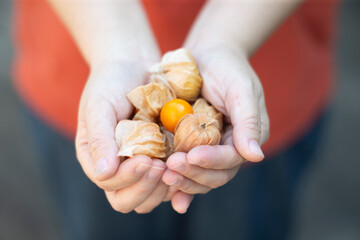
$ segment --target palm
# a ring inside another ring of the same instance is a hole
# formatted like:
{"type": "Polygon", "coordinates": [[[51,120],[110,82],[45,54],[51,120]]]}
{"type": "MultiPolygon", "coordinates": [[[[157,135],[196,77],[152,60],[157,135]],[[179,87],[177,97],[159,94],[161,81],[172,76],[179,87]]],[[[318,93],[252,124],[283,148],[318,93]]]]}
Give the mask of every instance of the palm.
{"type": "Polygon", "coordinates": [[[88,101],[94,101],[92,107],[96,112],[97,105],[102,105],[97,107],[104,107],[114,114],[116,117],[117,121],[124,119],[130,118],[133,109],[132,106],[126,97],[127,93],[136,87],[144,83],[145,79],[145,72],[143,68],[134,66],[131,68],[125,67],[119,64],[119,65],[110,66],[105,70],[102,69],[99,74],[95,73],[90,79],[86,88],[90,88],[91,94],[92,99],[88,99],[88,101]],[[95,81],[91,81],[91,79],[95,79],[95,81]]]}
{"type": "MultiPolygon", "coordinates": [[[[165,164],[161,160],[151,159],[144,156],[136,156],[120,163],[117,157],[118,147],[115,141],[114,131],[117,123],[121,120],[130,118],[134,109],[126,96],[128,92],[140,85],[144,84],[146,79],[146,67],[133,64],[115,63],[102,68],[93,70],[85,88],[82,97],[79,109],[79,115],[78,130],[76,140],[77,155],[85,173],[91,180],[104,190],[109,201],[113,208],[120,212],[128,212],[134,209],[138,212],[147,212],[153,209],[163,201],[174,197],[174,202],[189,202],[191,197],[189,195],[179,192],[170,192],[167,194],[169,187],[160,181],[160,179],[165,169],[165,164]],[[106,159],[108,165],[99,177],[96,172],[99,159],[106,159]],[[141,164],[143,166],[141,171],[136,171],[141,164]]],[[[174,204],[178,211],[183,211],[180,204],[174,204]]]]}
{"type": "MultiPolygon", "coordinates": [[[[233,89],[236,82],[235,77],[239,78],[239,76],[234,76],[234,75],[231,69],[237,67],[241,66],[239,59],[234,53],[228,50],[222,49],[218,51],[207,51],[204,55],[202,53],[198,59],[199,68],[204,80],[202,91],[203,97],[213,105],[216,109],[224,114],[224,132],[221,143],[225,145],[233,145],[233,127],[231,124],[229,103],[227,100],[227,96],[229,92],[229,89],[233,89]]],[[[244,71],[244,76],[245,74],[245,68],[244,71]]]]}
{"type": "MultiPolygon", "coordinates": [[[[90,153],[94,159],[104,157],[97,154],[99,146],[97,141],[106,141],[108,146],[107,154],[112,160],[117,155],[118,148],[115,142],[114,134],[114,130],[118,121],[129,118],[132,114],[133,108],[126,98],[126,94],[138,85],[142,84],[145,78],[145,72],[140,68],[130,68],[121,64],[114,63],[114,64],[107,65],[100,69],[93,70],[83,92],[79,108],[79,115],[77,136],[76,140],[77,144],[77,152],[78,156],[86,156],[90,153]],[[98,137],[104,134],[110,137],[106,139],[98,137]],[[88,137],[93,135],[93,139],[88,137]]],[[[91,161],[87,164],[83,164],[83,168],[86,174],[96,183],[93,174],[95,167],[95,162],[91,161]]]]}

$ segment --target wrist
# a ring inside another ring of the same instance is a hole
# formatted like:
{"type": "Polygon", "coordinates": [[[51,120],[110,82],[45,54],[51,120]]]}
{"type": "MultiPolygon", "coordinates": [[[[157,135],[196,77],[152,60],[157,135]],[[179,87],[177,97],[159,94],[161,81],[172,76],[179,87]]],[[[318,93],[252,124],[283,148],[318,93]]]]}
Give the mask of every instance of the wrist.
{"type": "Polygon", "coordinates": [[[231,52],[231,54],[236,56],[240,58],[244,58],[249,61],[250,55],[250,51],[249,51],[244,47],[240,44],[239,44],[234,41],[225,40],[225,39],[221,40],[217,40],[211,39],[210,41],[206,40],[201,41],[201,39],[198,39],[198,41],[188,41],[184,48],[186,48],[193,54],[195,58],[199,60],[204,57],[205,58],[209,56],[209,54],[210,54],[221,51],[231,52]]]}
{"type": "MultiPolygon", "coordinates": [[[[111,60],[100,62],[91,66],[90,70],[90,74],[87,81],[89,86],[95,86],[96,89],[99,86],[109,86],[108,84],[115,86],[121,86],[121,88],[124,92],[126,94],[136,87],[145,83],[146,77],[147,69],[143,64],[136,61],[125,60],[111,59],[111,60]]],[[[118,93],[121,94],[121,92],[118,93]]]]}
{"type": "Polygon", "coordinates": [[[103,46],[99,51],[96,50],[92,51],[91,56],[88,61],[91,69],[95,69],[102,68],[106,66],[117,64],[124,64],[128,66],[141,66],[148,69],[153,64],[159,61],[160,55],[158,48],[155,46],[147,48],[143,47],[126,46],[112,47],[103,46]]]}

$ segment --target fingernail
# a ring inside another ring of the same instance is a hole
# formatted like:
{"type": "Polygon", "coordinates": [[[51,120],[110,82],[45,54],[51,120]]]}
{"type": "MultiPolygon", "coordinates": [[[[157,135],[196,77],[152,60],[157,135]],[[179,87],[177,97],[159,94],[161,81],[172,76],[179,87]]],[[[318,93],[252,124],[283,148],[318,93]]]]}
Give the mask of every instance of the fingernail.
{"type": "Polygon", "coordinates": [[[151,168],[151,165],[147,165],[147,164],[140,163],[135,169],[135,173],[137,174],[141,174],[147,171],[151,168]]]}
{"type": "Polygon", "coordinates": [[[100,175],[106,171],[107,169],[108,171],[108,164],[106,159],[105,158],[101,158],[97,161],[95,169],[95,175],[96,177],[100,175]]]}
{"type": "Polygon", "coordinates": [[[152,166],[148,174],[148,178],[152,180],[158,179],[161,175],[161,174],[164,170],[164,168],[153,166],[152,166]]]}
{"type": "Polygon", "coordinates": [[[264,155],[257,141],[255,140],[251,140],[249,143],[249,147],[251,151],[252,152],[257,155],[262,156],[260,157],[264,158],[264,155]]]}

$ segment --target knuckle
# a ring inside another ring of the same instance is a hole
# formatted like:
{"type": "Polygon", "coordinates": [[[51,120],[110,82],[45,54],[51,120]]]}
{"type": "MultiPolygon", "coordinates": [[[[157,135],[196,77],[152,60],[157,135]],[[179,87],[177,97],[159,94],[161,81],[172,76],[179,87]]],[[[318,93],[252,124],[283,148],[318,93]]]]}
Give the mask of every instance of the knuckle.
{"type": "Polygon", "coordinates": [[[255,132],[256,134],[260,134],[260,116],[258,114],[254,114],[247,117],[243,120],[243,127],[250,130],[255,132]]]}
{"type": "MultiPolygon", "coordinates": [[[[198,163],[197,166],[204,168],[212,168],[210,167],[214,164],[215,160],[212,158],[206,158],[206,161],[205,159],[201,159],[198,163]]],[[[200,173],[198,172],[197,171],[196,176],[199,176],[200,173]]]]}
{"type": "Polygon", "coordinates": [[[192,179],[196,179],[195,180],[199,178],[199,173],[200,175],[199,170],[198,172],[195,168],[194,170],[194,167],[188,167],[186,171],[187,172],[183,174],[186,176],[187,176],[192,179]]]}
{"type": "Polygon", "coordinates": [[[210,159],[206,161],[201,161],[201,167],[206,168],[210,168],[217,162],[213,159],[210,159]]]}
{"type": "Polygon", "coordinates": [[[192,183],[191,185],[190,181],[184,180],[182,180],[179,185],[179,187],[182,191],[187,192],[191,192],[192,188],[192,183]]]}
{"type": "Polygon", "coordinates": [[[91,155],[92,155],[97,152],[101,151],[107,146],[105,138],[100,136],[93,136],[89,138],[89,150],[91,155]]]}
{"type": "Polygon", "coordinates": [[[144,187],[138,187],[136,190],[137,195],[144,196],[144,195],[148,195],[149,193],[149,189],[148,189],[144,187]]]}

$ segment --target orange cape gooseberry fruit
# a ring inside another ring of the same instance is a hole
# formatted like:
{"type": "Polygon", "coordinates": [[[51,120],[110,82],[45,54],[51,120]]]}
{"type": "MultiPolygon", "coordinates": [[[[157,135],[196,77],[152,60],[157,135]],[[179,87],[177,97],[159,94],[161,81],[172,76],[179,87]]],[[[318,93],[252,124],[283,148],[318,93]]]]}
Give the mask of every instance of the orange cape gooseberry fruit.
{"type": "Polygon", "coordinates": [[[221,134],[219,130],[219,122],[205,113],[197,113],[195,114],[189,114],[185,116],[181,119],[176,127],[175,131],[174,142],[175,152],[188,152],[195,147],[202,145],[219,145],[221,138],[221,134]]]}
{"type": "Polygon", "coordinates": [[[176,126],[180,119],[187,114],[193,114],[193,110],[191,106],[187,101],[180,99],[173,99],[165,104],[162,109],[160,113],[160,120],[164,127],[171,132],[174,132],[176,126]]]}

